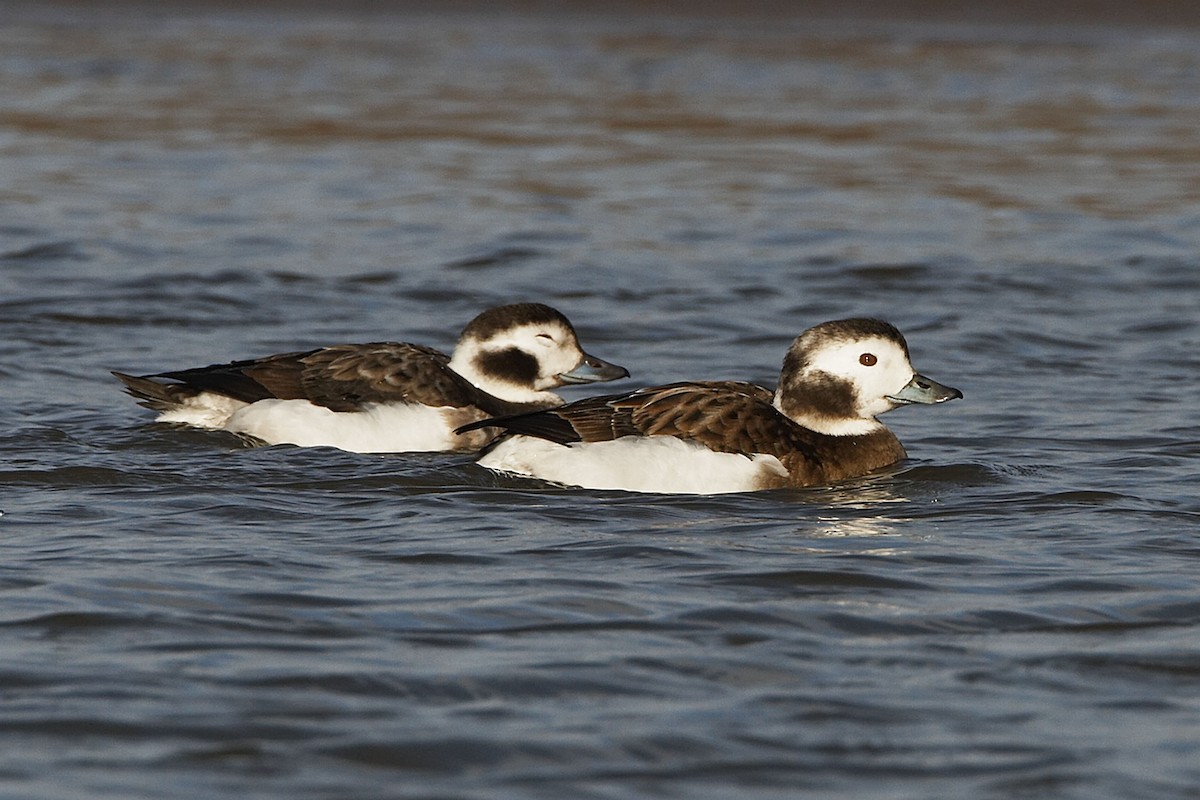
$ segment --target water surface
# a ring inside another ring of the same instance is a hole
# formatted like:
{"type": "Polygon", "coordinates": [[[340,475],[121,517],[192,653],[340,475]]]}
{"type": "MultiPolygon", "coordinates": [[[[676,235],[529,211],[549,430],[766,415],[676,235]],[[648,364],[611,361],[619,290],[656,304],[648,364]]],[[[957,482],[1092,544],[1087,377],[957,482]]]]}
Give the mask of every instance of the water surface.
{"type": "Polygon", "coordinates": [[[1194,29],[1057,20],[1054,25],[837,18],[361,9],[349,14],[218,7],[98,9],[20,5],[0,31],[0,332],[6,420],[0,459],[0,794],[25,798],[626,798],[630,797],[1185,798],[1200,792],[1200,670],[1198,353],[1200,41],[1194,29]],[[401,339],[450,348],[460,326],[489,304],[530,299],[551,303],[573,318],[589,351],[631,367],[635,384],[689,378],[775,379],[786,344],[809,324],[850,315],[882,315],[906,331],[918,370],[965,391],[965,401],[888,415],[913,458],[896,468],[837,487],[704,498],[581,491],[489,475],[458,455],[363,456],[322,449],[252,448],[224,435],[159,427],[122,394],[106,370],[150,371],[345,341],[401,339]]]}

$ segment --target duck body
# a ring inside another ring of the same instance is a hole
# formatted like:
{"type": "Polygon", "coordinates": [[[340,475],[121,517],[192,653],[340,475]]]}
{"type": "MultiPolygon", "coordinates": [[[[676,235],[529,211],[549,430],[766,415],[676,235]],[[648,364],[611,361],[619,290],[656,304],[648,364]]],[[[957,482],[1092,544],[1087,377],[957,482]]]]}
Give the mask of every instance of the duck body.
{"type": "Polygon", "coordinates": [[[335,447],[356,452],[476,451],[494,437],[494,430],[458,436],[454,429],[489,416],[518,414],[563,404],[561,398],[550,390],[566,384],[612,380],[629,375],[626,369],[583,353],[573,327],[561,313],[543,304],[528,303],[497,307],[480,314],[464,329],[452,356],[427,346],[398,342],[345,344],[202,367],[137,376],[114,372],[140,404],[160,412],[156,421],[231,432],[267,443],[335,447]]]}
{"type": "Polygon", "coordinates": [[[874,417],[899,405],[939,403],[962,396],[960,391],[936,383],[912,371],[905,339],[893,326],[877,320],[855,319],[823,323],[798,336],[785,358],[779,388],[774,391],[754,384],[728,381],[683,382],[583,400],[560,407],[465,425],[464,433],[493,424],[508,433],[483,454],[478,463],[490,469],[584,487],[648,492],[705,494],[825,485],[864,475],[904,459],[907,453],[895,435],[874,417]]]}

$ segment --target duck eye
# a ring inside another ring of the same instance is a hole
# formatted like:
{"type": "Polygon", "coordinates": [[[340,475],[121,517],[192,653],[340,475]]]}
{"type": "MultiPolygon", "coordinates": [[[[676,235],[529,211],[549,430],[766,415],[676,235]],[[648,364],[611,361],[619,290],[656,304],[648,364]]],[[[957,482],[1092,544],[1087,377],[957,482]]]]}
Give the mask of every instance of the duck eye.
{"type": "Polygon", "coordinates": [[[538,333],[535,337],[541,345],[546,346],[551,346],[554,342],[553,337],[548,334],[542,333],[538,333]]]}
{"type": "Polygon", "coordinates": [[[863,353],[859,358],[859,362],[864,366],[869,367],[874,366],[878,360],[874,354],[870,353],[863,353]]]}

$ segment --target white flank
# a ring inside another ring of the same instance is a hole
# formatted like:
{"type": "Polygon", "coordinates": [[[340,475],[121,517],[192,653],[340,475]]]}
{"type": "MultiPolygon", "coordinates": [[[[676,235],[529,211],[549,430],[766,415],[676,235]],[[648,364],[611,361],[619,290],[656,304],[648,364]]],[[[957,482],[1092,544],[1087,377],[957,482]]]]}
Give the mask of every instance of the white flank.
{"type": "Polygon", "coordinates": [[[786,470],[775,456],[760,454],[749,456],[715,452],[699,444],[669,436],[625,437],[612,441],[563,445],[528,436],[514,436],[502,441],[478,461],[480,465],[493,470],[531,476],[558,483],[596,489],[616,489],[639,492],[686,494],[710,494],[751,491],[761,488],[759,481],[765,475],[786,476],[786,470]]]}
{"type": "Polygon", "coordinates": [[[175,407],[163,412],[156,418],[156,422],[169,423],[180,423],[206,429],[217,430],[224,429],[232,416],[238,411],[247,407],[247,403],[224,395],[208,392],[203,392],[193,397],[190,397],[175,407]]]}
{"type": "Polygon", "coordinates": [[[461,445],[447,422],[445,414],[451,411],[417,404],[371,404],[356,412],[336,412],[303,400],[268,399],[256,402],[237,410],[222,427],[232,432],[250,435],[269,444],[292,444],[302,446],[327,446],[360,453],[403,452],[452,450],[461,445]]]}

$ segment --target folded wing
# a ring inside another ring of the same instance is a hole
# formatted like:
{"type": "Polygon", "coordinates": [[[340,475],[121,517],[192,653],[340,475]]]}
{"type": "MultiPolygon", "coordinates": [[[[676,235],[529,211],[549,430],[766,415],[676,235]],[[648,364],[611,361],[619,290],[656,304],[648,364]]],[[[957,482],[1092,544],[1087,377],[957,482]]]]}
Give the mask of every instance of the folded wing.
{"type": "Polygon", "coordinates": [[[148,377],[174,380],[193,390],[213,392],[251,403],[265,399],[303,399],[335,411],[354,411],[369,403],[411,402],[434,406],[463,407],[473,405],[493,414],[515,413],[523,408],[499,400],[480,390],[448,367],[449,357],[436,349],[408,343],[380,342],[365,344],[341,345],[185,370],[163,372],[148,377]]]}
{"type": "Polygon", "coordinates": [[[718,452],[749,454],[794,455],[811,451],[805,432],[772,407],[772,391],[754,384],[729,381],[711,382],[681,382],[628,393],[593,397],[553,409],[481,421],[459,429],[459,433],[489,426],[501,427],[510,433],[532,436],[559,443],[608,441],[627,436],[669,436],[694,441],[718,452]]]}

